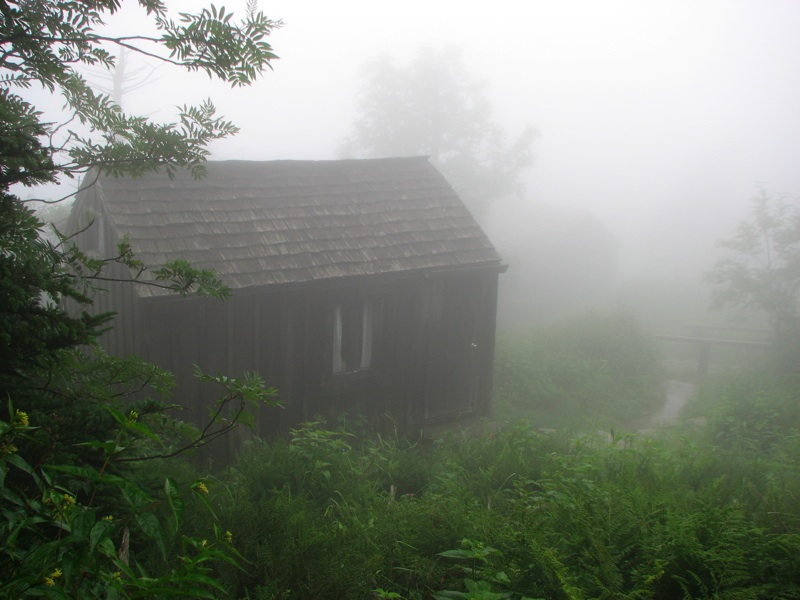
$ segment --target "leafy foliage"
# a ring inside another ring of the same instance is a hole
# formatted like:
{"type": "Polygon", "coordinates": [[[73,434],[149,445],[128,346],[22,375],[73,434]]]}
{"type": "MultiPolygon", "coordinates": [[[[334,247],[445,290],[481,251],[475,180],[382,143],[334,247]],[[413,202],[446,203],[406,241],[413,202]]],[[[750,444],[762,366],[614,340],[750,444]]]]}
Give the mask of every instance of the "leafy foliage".
{"type": "MultiPolygon", "coordinates": [[[[2,597],[92,598],[97,597],[117,598],[167,596],[211,598],[224,591],[210,575],[209,561],[220,560],[237,565],[238,556],[218,524],[214,529],[215,539],[210,543],[206,540],[176,535],[183,521],[185,501],[174,479],[166,478],[162,493],[155,496],[131,478],[112,475],[88,466],[53,466],[37,468],[26,461],[19,449],[37,428],[31,425],[27,412],[9,410],[14,414],[10,422],[0,421],[0,484],[2,507],[0,562],[3,568],[0,590],[2,597]],[[151,543],[166,558],[169,545],[178,544],[184,559],[178,566],[156,577],[131,566],[132,554],[151,543]],[[91,484],[92,493],[88,502],[59,482],[65,475],[91,484]],[[93,502],[101,488],[116,490],[120,502],[111,512],[104,502],[93,502]],[[164,528],[154,512],[161,505],[169,506],[174,525],[171,532],[164,528]]],[[[196,494],[207,494],[205,482],[197,481],[186,487],[196,494]]],[[[119,446],[112,442],[105,445],[105,452],[119,451],[119,446]]]]}
{"type": "Polygon", "coordinates": [[[140,174],[160,168],[186,167],[201,176],[208,142],[236,133],[235,125],[217,116],[210,100],[197,107],[179,107],[178,122],[159,124],[139,116],[125,114],[108,96],[95,93],[76,69],[79,65],[111,68],[115,63],[114,48],[122,48],[193,71],[201,71],[236,86],[248,85],[268,68],[277,57],[265,38],[282,23],[268,19],[251,2],[245,20],[236,25],[224,8],[208,7],[197,13],[181,13],[177,22],[171,18],[164,3],[159,0],[139,0],[138,4],[147,12],[159,35],[151,37],[133,34],[112,37],[99,33],[106,17],[120,10],[120,0],[94,0],[83,2],[62,1],[5,2],[0,23],[0,91],[0,112],[4,117],[3,141],[17,150],[2,149],[5,176],[29,184],[55,180],[59,174],[73,176],[97,166],[112,174],[140,174]],[[60,92],[82,130],[63,124],[46,123],[12,89],[39,86],[50,92],[60,92]]]}
{"type": "MultiPolygon", "coordinates": [[[[197,375],[224,388],[205,428],[199,431],[180,420],[166,398],[172,386],[171,375],[135,357],[106,357],[96,339],[111,324],[112,314],[92,314],[92,300],[107,277],[107,265],[118,262],[132,269],[132,285],[144,268],[123,240],[115,257],[88,257],[60,234],[53,242],[43,235],[43,222],[14,193],[15,186],[36,186],[97,168],[116,175],[185,167],[200,175],[208,141],[236,132],[234,125],[216,116],[212,103],[180,109],[178,123],[155,124],[142,117],[127,115],[107,97],[94,93],[75,69],[81,65],[113,66],[112,46],[124,47],[191,70],[200,70],[238,86],[251,82],[275,57],[264,37],[276,26],[250,4],[246,20],[237,26],[221,7],[183,15],[175,25],[160,0],[139,0],[162,35],[158,38],[135,36],[107,37],[98,33],[106,15],[119,11],[120,0],[2,2],[0,11],[0,398],[0,596],[65,598],[216,597],[225,590],[210,574],[213,560],[238,565],[241,560],[208,503],[206,479],[193,476],[181,481],[168,474],[155,486],[138,464],[163,460],[203,445],[244,422],[252,404],[273,401],[274,395],[256,375],[238,379],[197,375]],[[51,123],[17,92],[30,86],[61,94],[71,115],[64,124],[51,123]],[[187,507],[195,504],[205,508],[208,528],[196,537],[180,533],[187,507]],[[161,561],[146,561],[150,548],[160,555],[161,561]],[[164,563],[176,554],[181,560],[164,563]]],[[[154,269],[154,280],[147,282],[183,294],[197,292],[223,298],[228,291],[214,274],[177,259],[154,269]]]]}
{"type": "MultiPolygon", "coordinates": [[[[218,575],[230,592],[246,598],[323,597],[446,598],[717,598],[721,597],[790,598],[797,596],[800,567],[795,550],[800,534],[800,497],[796,462],[798,414],[750,414],[753,436],[775,443],[741,446],[741,439],[717,435],[712,414],[728,405],[726,398],[712,393],[698,409],[709,417],[709,428],[662,437],[629,434],[613,436],[537,431],[526,423],[473,435],[448,434],[436,440],[374,439],[358,442],[345,431],[324,429],[322,422],[309,423],[295,431],[290,440],[254,441],[209,498],[225,520],[236,523],[235,535],[244,558],[255,566],[244,572],[228,566],[218,575]],[[408,470],[419,471],[423,487],[398,487],[397,474],[409,481],[408,470]],[[784,427],[784,439],[774,439],[776,427],[784,427]]],[[[773,381],[768,396],[790,392],[782,383],[773,381]]]]}
{"type": "Polygon", "coordinates": [[[51,156],[52,152],[42,141],[42,137],[48,133],[48,127],[39,121],[40,115],[32,105],[13,94],[7,89],[0,87],[0,184],[5,189],[14,184],[21,183],[29,186],[53,181],[55,177],[54,172],[55,165],[51,156]]]}

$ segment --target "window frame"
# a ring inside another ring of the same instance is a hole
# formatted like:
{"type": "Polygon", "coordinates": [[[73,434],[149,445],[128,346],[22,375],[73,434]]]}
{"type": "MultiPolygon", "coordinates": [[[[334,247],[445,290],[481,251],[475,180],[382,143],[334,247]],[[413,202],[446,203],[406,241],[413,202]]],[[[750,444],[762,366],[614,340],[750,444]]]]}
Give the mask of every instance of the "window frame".
{"type": "Polygon", "coordinates": [[[333,302],[330,308],[329,335],[327,370],[331,376],[336,377],[368,372],[374,369],[380,357],[379,347],[381,332],[381,321],[384,308],[384,299],[379,296],[340,297],[333,302]]]}

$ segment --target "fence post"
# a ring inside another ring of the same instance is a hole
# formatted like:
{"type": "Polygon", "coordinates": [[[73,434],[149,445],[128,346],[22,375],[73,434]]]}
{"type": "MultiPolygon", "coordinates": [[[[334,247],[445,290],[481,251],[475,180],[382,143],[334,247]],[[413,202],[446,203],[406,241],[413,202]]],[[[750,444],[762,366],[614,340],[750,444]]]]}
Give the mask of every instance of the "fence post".
{"type": "Polygon", "coordinates": [[[703,340],[698,340],[697,345],[698,360],[697,371],[698,378],[708,374],[710,359],[710,351],[711,345],[709,341],[703,340]]]}

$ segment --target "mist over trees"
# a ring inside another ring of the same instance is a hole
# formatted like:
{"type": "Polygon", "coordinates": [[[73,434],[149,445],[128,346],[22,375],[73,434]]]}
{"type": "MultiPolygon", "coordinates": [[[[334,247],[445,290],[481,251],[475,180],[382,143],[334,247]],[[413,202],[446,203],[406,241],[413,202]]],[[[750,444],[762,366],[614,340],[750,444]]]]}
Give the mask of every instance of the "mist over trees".
{"type": "Polygon", "coordinates": [[[726,254],[706,275],[706,280],[715,286],[712,295],[712,308],[731,306],[756,309],[766,314],[773,331],[773,339],[782,354],[798,347],[797,335],[800,331],[800,208],[797,204],[763,190],[754,198],[750,218],[740,223],[730,237],[720,240],[719,244],[726,254]]]}
{"type": "Polygon", "coordinates": [[[487,232],[511,268],[501,279],[500,326],[542,324],[606,298],[614,282],[617,260],[616,240],[588,213],[565,210],[548,205],[546,198],[528,198],[522,180],[534,161],[533,145],[539,133],[531,126],[513,135],[496,122],[486,85],[472,76],[458,48],[437,49],[423,48],[404,64],[384,55],[364,65],[356,119],[338,151],[343,157],[380,157],[404,155],[427,155],[446,177],[487,232]]]}
{"type": "Polygon", "coordinates": [[[537,133],[531,126],[515,136],[511,136],[493,120],[492,107],[482,83],[471,78],[459,51],[453,48],[438,51],[425,47],[408,64],[400,65],[386,55],[366,64],[358,104],[359,115],[352,126],[352,131],[340,146],[339,152],[342,157],[377,157],[426,155],[448,179],[476,217],[482,219],[496,200],[521,192],[520,174],[533,163],[532,145],[537,133]]]}
{"type": "Polygon", "coordinates": [[[129,59],[131,52],[125,48],[121,48],[117,54],[115,63],[111,70],[99,69],[92,73],[95,77],[90,76],[90,80],[96,78],[98,82],[93,86],[109,94],[114,103],[121,107],[125,106],[127,100],[126,95],[156,82],[155,74],[159,68],[165,66],[161,64],[152,64],[148,63],[131,66],[129,59]]]}

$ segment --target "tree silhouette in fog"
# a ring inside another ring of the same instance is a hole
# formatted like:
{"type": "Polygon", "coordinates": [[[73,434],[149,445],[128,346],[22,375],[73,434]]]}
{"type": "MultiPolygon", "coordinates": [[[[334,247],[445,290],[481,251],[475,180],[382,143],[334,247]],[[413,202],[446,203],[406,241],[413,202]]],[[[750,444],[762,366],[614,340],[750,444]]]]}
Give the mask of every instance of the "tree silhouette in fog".
{"type": "Polygon", "coordinates": [[[492,202],[520,191],[520,173],[533,162],[532,143],[537,133],[530,126],[513,139],[492,118],[492,107],[484,92],[485,85],[470,77],[457,49],[438,51],[424,49],[409,64],[401,66],[385,55],[365,65],[363,82],[359,95],[359,114],[352,126],[351,132],[339,148],[342,157],[375,157],[427,155],[446,177],[479,220],[485,215],[492,202]]]}
{"type": "Polygon", "coordinates": [[[761,310],[767,315],[773,330],[773,339],[780,358],[788,358],[790,367],[795,370],[800,352],[800,204],[770,194],[762,189],[754,201],[750,219],[742,222],[728,239],[719,241],[719,245],[726,250],[726,256],[717,262],[712,270],[706,274],[706,280],[715,286],[712,295],[712,307],[736,306],[761,310]]]}

